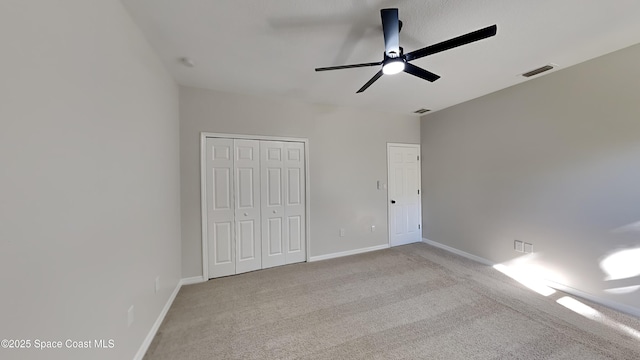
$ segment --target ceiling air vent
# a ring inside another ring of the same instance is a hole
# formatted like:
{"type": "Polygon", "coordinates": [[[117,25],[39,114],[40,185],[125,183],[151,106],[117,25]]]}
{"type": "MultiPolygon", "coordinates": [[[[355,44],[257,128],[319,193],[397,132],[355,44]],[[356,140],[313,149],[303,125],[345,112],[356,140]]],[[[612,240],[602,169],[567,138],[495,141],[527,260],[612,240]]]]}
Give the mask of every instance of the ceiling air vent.
{"type": "Polygon", "coordinates": [[[532,70],[523,74],[522,75],[522,76],[527,77],[531,77],[550,70],[554,68],[553,66],[549,65],[545,65],[545,66],[532,70]]]}
{"type": "Polygon", "coordinates": [[[419,109],[415,111],[414,112],[414,113],[419,114],[423,114],[428,112],[431,110],[422,108],[420,109],[419,109]]]}

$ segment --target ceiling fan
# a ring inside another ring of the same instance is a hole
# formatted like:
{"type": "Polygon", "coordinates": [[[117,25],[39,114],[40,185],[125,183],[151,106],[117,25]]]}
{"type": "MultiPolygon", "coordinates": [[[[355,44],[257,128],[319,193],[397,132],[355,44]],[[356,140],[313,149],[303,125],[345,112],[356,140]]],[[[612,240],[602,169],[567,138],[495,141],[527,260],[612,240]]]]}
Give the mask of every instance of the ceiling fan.
{"type": "Polygon", "coordinates": [[[480,40],[496,35],[497,29],[496,25],[489,26],[451,39],[404,54],[403,48],[399,46],[399,33],[403,24],[398,17],[398,8],[380,9],[384,37],[385,49],[383,61],[377,62],[317,68],[314,71],[323,71],[363,67],[378,66],[382,65],[382,67],[368,82],[357,91],[357,93],[363,92],[382,76],[383,74],[388,75],[396,74],[403,71],[410,74],[431,82],[441,77],[408,62],[410,61],[480,40]]]}

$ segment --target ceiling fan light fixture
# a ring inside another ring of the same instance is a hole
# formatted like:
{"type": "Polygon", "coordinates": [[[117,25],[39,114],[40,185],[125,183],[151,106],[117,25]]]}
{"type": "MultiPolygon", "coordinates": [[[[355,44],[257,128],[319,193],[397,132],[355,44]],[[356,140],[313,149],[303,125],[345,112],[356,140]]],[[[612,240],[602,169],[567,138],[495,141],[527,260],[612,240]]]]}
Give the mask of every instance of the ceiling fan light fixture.
{"type": "Polygon", "coordinates": [[[384,63],[382,68],[383,74],[387,75],[391,75],[399,73],[403,71],[405,67],[405,63],[402,58],[393,58],[395,59],[390,59],[388,60],[384,63]]]}

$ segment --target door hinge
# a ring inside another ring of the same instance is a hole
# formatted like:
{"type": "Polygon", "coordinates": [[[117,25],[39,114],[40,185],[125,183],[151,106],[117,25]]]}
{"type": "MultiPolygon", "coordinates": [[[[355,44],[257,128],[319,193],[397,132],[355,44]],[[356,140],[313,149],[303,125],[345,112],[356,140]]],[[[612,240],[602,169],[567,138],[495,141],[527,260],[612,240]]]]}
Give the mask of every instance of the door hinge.
{"type": "Polygon", "coordinates": [[[419,223],[418,225],[418,229],[421,229],[421,225],[419,223]]]}
{"type": "Polygon", "coordinates": [[[420,189],[419,190],[418,188],[417,193],[420,194],[420,189]]]}
{"type": "Polygon", "coordinates": [[[420,158],[421,157],[417,156],[417,160],[420,160],[420,158]]]}

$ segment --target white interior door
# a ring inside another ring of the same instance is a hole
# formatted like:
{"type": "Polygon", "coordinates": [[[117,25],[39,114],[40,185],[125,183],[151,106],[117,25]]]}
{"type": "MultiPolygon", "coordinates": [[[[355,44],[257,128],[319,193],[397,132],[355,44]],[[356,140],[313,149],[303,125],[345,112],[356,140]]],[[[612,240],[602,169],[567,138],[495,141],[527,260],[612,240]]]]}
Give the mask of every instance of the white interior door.
{"type": "Polygon", "coordinates": [[[235,139],[234,143],[235,155],[234,167],[235,183],[235,201],[236,259],[236,273],[241,273],[262,268],[261,238],[260,205],[260,175],[259,140],[245,140],[235,139]]]}
{"type": "Polygon", "coordinates": [[[420,146],[412,144],[388,144],[388,198],[389,230],[390,246],[396,246],[421,241],[422,237],[421,225],[420,164],[419,158],[420,146]]]}
{"type": "Polygon", "coordinates": [[[284,168],[286,175],[284,180],[285,196],[285,214],[286,218],[285,229],[285,262],[288,264],[305,261],[306,257],[306,252],[305,248],[306,240],[305,207],[305,156],[303,143],[284,143],[284,168]]]}
{"type": "Polygon", "coordinates": [[[260,141],[261,193],[262,250],[262,267],[267,268],[280,265],[286,264],[285,251],[285,200],[284,195],[285,191],[284,178],[284,143],[275,141],[260,141]]]}
{"type": "Polygon", "coordinates": [[[209,278],[217,277],[235,274],[234,209],[234,198],[233,194],[234,174],[233,156],[234,144],[232,139],[208,138],[206,142],[206,181],[207,231],[208,265],[209,278]]]}

